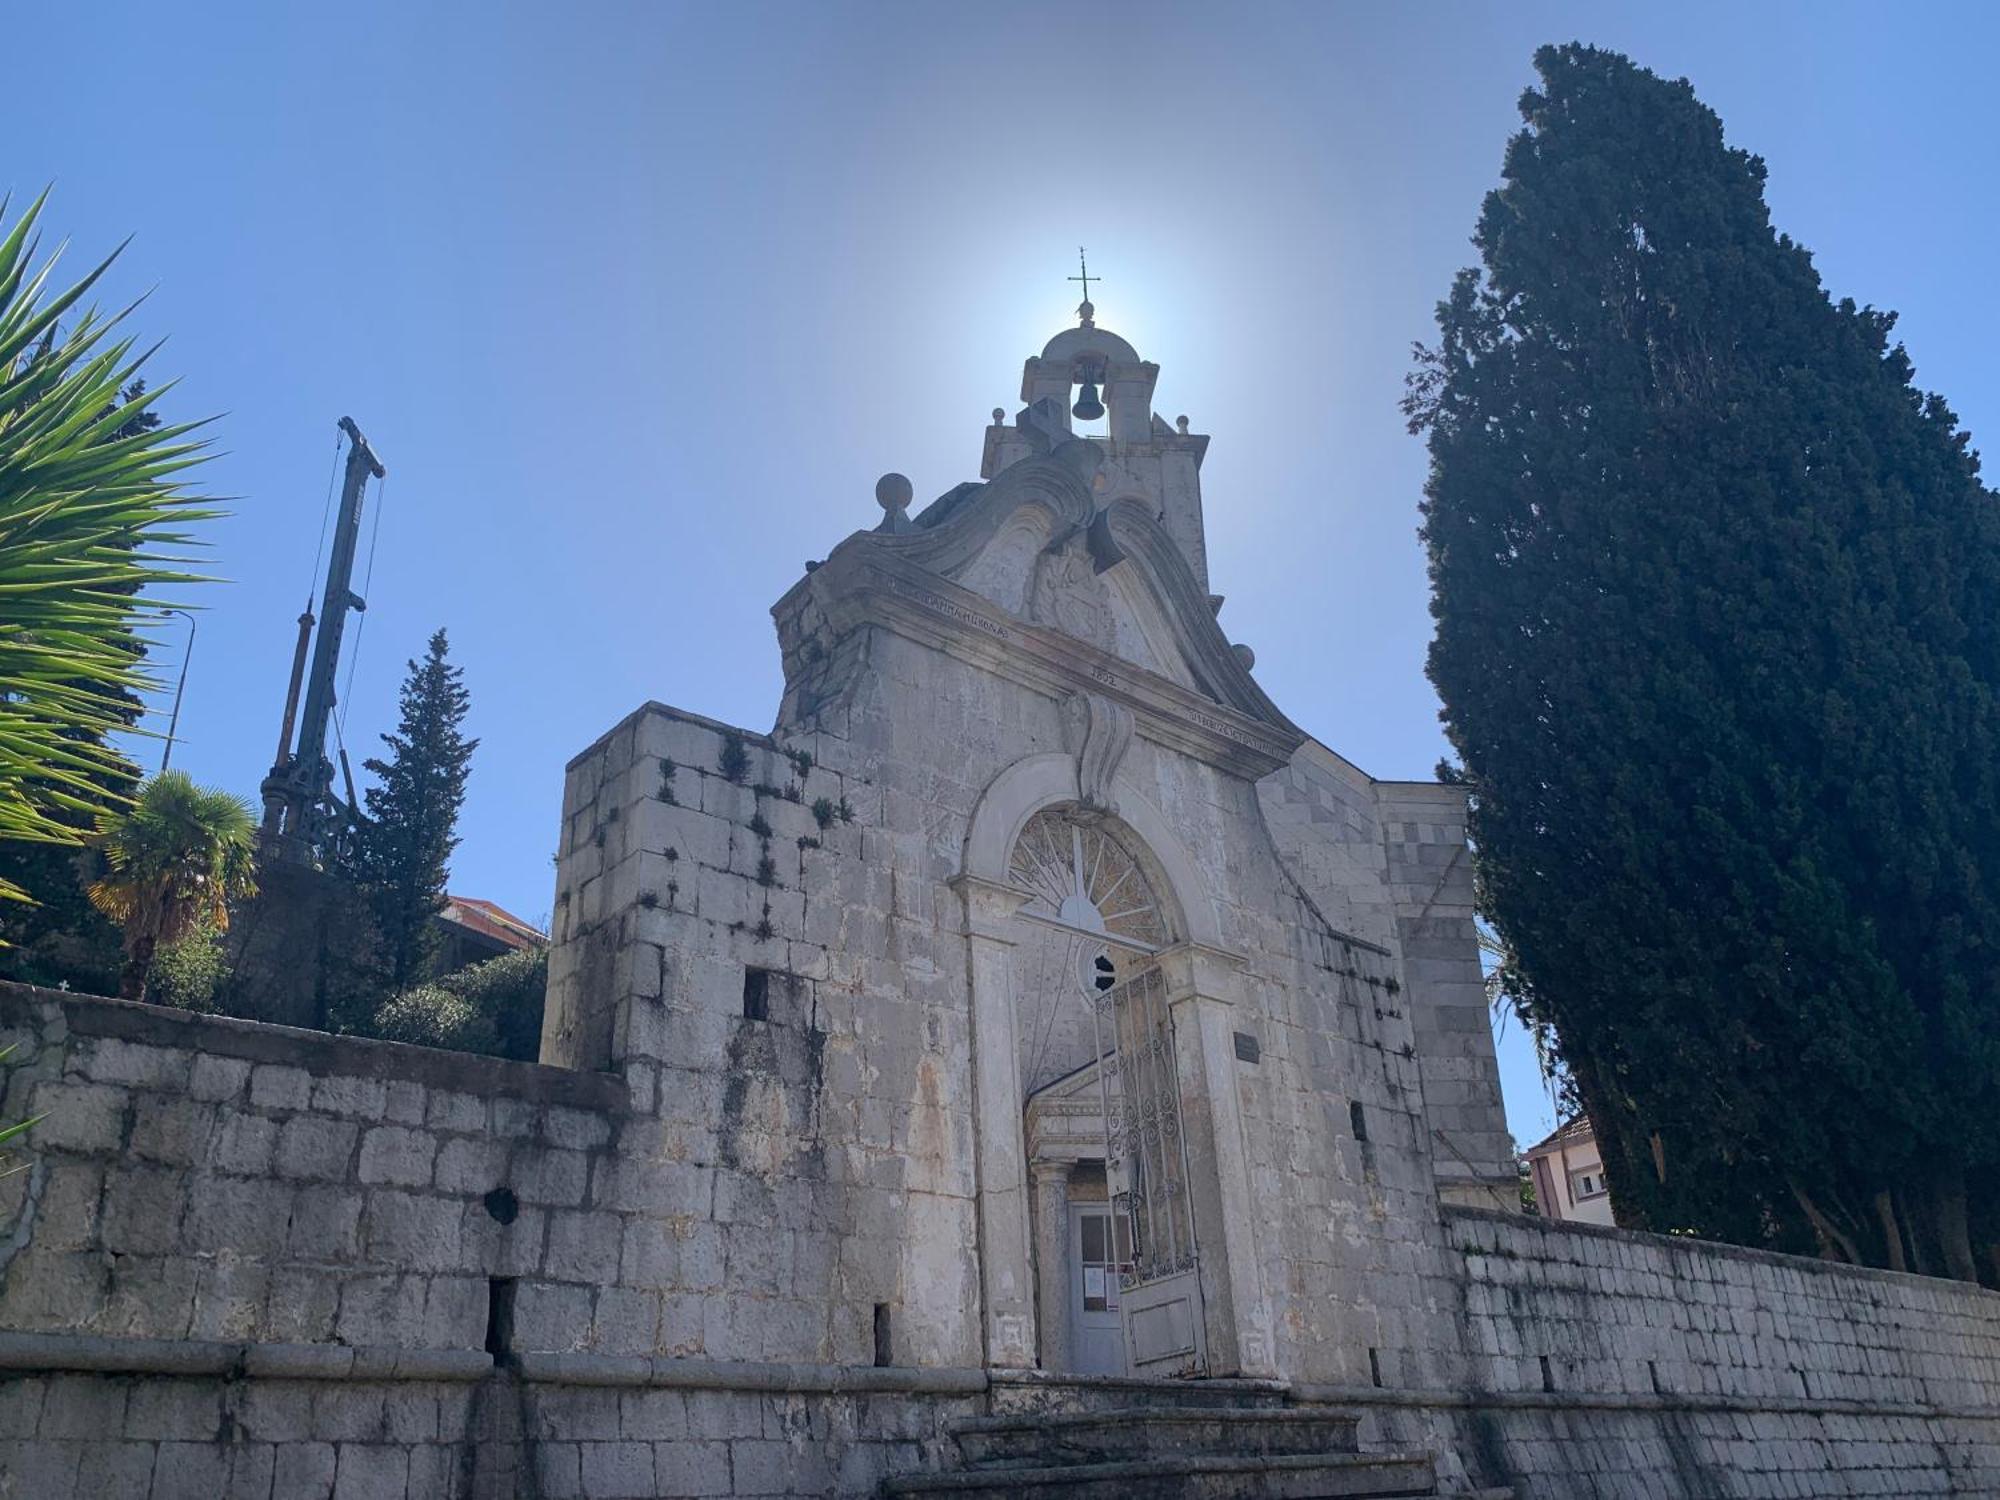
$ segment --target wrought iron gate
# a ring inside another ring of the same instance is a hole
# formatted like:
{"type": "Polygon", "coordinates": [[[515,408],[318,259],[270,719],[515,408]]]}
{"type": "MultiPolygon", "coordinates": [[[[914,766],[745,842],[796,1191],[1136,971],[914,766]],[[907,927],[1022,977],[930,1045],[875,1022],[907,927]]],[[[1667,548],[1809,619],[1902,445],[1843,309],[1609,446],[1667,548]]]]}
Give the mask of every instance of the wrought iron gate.
{"type": "Polygon", "coordinates": [[[1121,1309],[1131,1372],[1147,1376],[1201,1375],[1205,1367],[1205,1343],[1196,1240],[1172,1028],[1163,976],[1157,966],[1150,965],[1097,997],[1095,1007],[1109,1186],[1115,1208],[1130,1226],[1131,1256],[1122,1273],[1121,1309]]]}

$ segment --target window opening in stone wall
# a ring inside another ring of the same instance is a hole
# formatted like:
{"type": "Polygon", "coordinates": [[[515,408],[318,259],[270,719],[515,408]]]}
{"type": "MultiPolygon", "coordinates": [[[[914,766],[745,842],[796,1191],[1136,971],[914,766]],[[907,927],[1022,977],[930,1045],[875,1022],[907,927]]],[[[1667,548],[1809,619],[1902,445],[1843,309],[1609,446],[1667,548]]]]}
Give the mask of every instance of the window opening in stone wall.
{"type": "Polygon", "coordinates": [[[1369,1367],[1373,1386],[1378,1388],[1382,1387],[1383,1383],[1377,1348],[1370,1347],[1368,1351],[1369,1367]]]}
{"type": "Polygon", "coordinates": [[[1350,1101],[1350,1120],[1353,1137],[1359,1143],[1365,1143],[1369,1140],[1363,1104],[1359,1101],[1350,1101]]]}
{"type": "Polygon", "coordinates": [[[769,998],[771,971],[746,967],[744,975],[742,1015],[746,1020],[767,1021],[769,1017],[769,998]]]}
{"type": "Polygon", "coordinates": [[[1099,952],[1092,963],[1090,983],[1092,990],[1101,995],[1116,986],[1117,980],[1116,965],[1108,953],[1099,952]]]}
{"type": "Polygon", "coordinates": [[[1538,1356],[1542,1385],[1542,1390],[1546,1393],[1552,1393],[1556,1390],[1551,1362],[1547,1355],[1538,1356]]]}
{"type": "Polygon", "coordinates": [[[489,1304],[484,1346],[487,1353],[502,1363],[510,1359],[514,1335],[514,1322],[517,1282],[511,1278],[490,1278],[489,1283],[489,1304]]]}
{"type": "Polygon", "coordinates": [[[891,1316],[891,1305],[887,1303],[875,1303],[873,1309],[873,1363],[876,1368],[890,1367],[893,1363],[893,1346],[891,1316]]]}

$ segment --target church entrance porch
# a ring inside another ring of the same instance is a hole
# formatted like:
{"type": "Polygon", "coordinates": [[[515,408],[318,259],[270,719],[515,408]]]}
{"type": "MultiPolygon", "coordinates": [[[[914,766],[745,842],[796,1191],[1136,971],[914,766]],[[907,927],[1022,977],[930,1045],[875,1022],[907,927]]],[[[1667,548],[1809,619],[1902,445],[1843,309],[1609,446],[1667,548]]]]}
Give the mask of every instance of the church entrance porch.
{"type": "Polygon", "coordinates": [[[1230,1020],[1242,989],[1243,959],[1222,947],[1213,900],[1169,821],[1123,778],[1107,778],[1116,797],[1081,799],[1078,759],[1048,752],[1019,760],[990,783],[975,811],[962,872],[951,882],[965,903],[975,1072],[980,1243],[989,1368],[1061,1370],[1073,1361],[1071,1273],[1081,1274],[1070,1245],[1069,1172],[1085,1159],[1108,1165],[1108,1193],[1129,1225],[1133,1260],[1118,1296],[1130,1375],[1216,1377],[1272,1374],[1269,1315],[1261,1283],[1230,1020]]]}

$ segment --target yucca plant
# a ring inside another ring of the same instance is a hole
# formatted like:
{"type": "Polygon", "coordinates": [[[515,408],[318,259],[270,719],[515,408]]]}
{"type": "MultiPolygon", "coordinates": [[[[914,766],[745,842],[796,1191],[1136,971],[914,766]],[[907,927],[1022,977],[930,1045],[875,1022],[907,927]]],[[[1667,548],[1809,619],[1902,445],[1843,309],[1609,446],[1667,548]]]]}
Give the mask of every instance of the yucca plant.
{"type": "Polygon", "coordinates": [[[184,771],[166,770],[145,782],[131,808],[102,815],[97,838],[110,872],[89,888],[90,901],[123,929],[125,958],[120,985],[121,998],[142,1000],[156,950],[183,939],[205,925],[218,932],[227,929],[230,904],[254,894],[255,821],[246,802],[228,792],[199,787],[184,771]]]}
{"type": "MultiPolygon", "coordinates": [[[[126,727],[118,691],[148,686],[134,646],[138,625],[150,611],[146,590],[197,580],[185,568],[186,525],[214,514],[183,489],[182,475],[205,458],[204,443],[188,440],[199,423],[140,430],[134,419],[170,385],[121,403],[149,354],[114,332],[132,309],[105,316],[83,302],[119,251],[62,291],[50,286],[62,247],[37,264],[43,193],[0,238],[0,838],[77,845],[130,767],[106,737],[126,727]]],[[[32,896],[0,879],[0,898],[32,896]]],[[[0,197],[0,226],[6,223],[8,200],[0,197]]]]}
{"type": "MultiPolygon", "coordinates": [[[[10,1123],[0,1128],[0,1147],[23,1137],[46,1116],[37,1115],[27,1119],[10,1123]]],[[[27,1167],[29,1162],[10,1163],[9,1158],[13,1154],[0,1149],[0,1178],[11,1176],[27,1167]]],[[[6,1064],[16,1050],[18,1043],[0,1048],[0,1064],[6,1064]]]]}

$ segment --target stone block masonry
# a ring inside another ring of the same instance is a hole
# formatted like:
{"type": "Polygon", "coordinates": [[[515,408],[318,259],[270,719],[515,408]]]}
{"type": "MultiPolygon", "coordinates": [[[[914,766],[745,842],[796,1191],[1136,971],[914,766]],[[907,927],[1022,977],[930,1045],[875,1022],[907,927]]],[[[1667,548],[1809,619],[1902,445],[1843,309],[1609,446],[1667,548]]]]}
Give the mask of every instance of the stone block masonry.
{"type": "Polygon", "coordinates": [[[1620,1500],[1943,1495],[2000,1496],[2000,1295],[1965,1284],[1856,1268],[1714,1244],[1468,1209],[1445,1209],[1444,1231],[1463,1265],[1456,1325],[1436,1325],[1466,1351],[1471,1365],[1465,1391],[1315,1391],[1362,1403],[1373,1441],[1448,1446],[1478,1483],[1510,1486],[1517,1500],[1620,1500]]]}
{"type": "MultiPolygon", "coordinates": [[[[967,1367],[979,1364],[969,1027],[952,977],[965,963],[958,933],[937,923],[912,869],[921,865],[876,782],[853,768],[845,742],[815,731],[775,739],[653,704],[630,716],[568,767],[543,1057],[572,1067],[613,1069],[625,1082],[636,1121],[622,1127],[616,1160],[592,1184],[592,1208],[625,1217],[549,1241],[579,1284],[604,1279],[662,1296],[656,1305],[598,1304],[596,1334],[575,1347],[599,1352],[870,1363],[879,1308],[886,1310],[898,1362],[967,1367]]],[[[523,1304],[531,1328],[546,1311],[523,1304]]]]}
{"type": "Polygon", "coordinates": [[[616,1075],[508,1062],[0,985],[0,1044],[16,1043],[0,1117],[39,1115],[26,1170],[0,1180],[0,1491],[5,1500],[299,1500],[511,1500],[521,1494],[631,1500],[680,1495],[869,1494],[880,1475],[942,1462],[942,1426],[985,1387],[980,1371],[852,1368],[812,1360],[830,1346],[828,1313],[800,1322],[802,1278],[826,1286],[842,1262],[828,1235],[790,1234],[776,1220],[778,1194],[746,1174],[664,1167],[659,1134],[616,1075]]]}
{"type": "MultiPolygon", "coordinates": [[[[881,1477],[953,1466],[952,1421],[1030,1399],[1042,1410],[1123,1397],[1078,1381],[984,1367],[964,942],[947,888],[975,783],[884,768],[829,731],[778,741],[650,705],[572,764],[566,796],[546,1067],[0,986],[0,1045],[15,1042],[0,1118],[38,1116],[25,1171],[0,1179],[0,1499],[466,1500],[873,1494],[881,1477]]],[[[1415,789],[1389,799],[1336,765],[1261,798],[1288,869],[1227,854],[1231,940],[1259,953],[1237,1027],[1257,1044],[1234,1054],[1257,1199],[1281,1231],[1260,1271],[1277,1307],[1283,1395],[1361,1410],[1364,1448],[1431,1453],[1449,1485],[1511,1487],[1517,1500],[2000,1494],[2000,1297],[1957,1285],[1438,1205],[1440,1193],[1478,1190],[1493,1153],[1484,1059],[1449,1045],[1480,1001],[1462,961],[1467,905],[1446,809],[1415,789]],[[1428,1147],[1437,1127],[1459,1148],[1449,1163],[1428,1147]]],[[[1132,754],[1190,829],[1250,812],[1246,790],[1192,780],[1144,744],[1132,754]]],[[[978,725],[951,729],[967,747],[999,737],[978,725]]],[[[931,704],[968,698],[932,683],[931,704]]]]}

